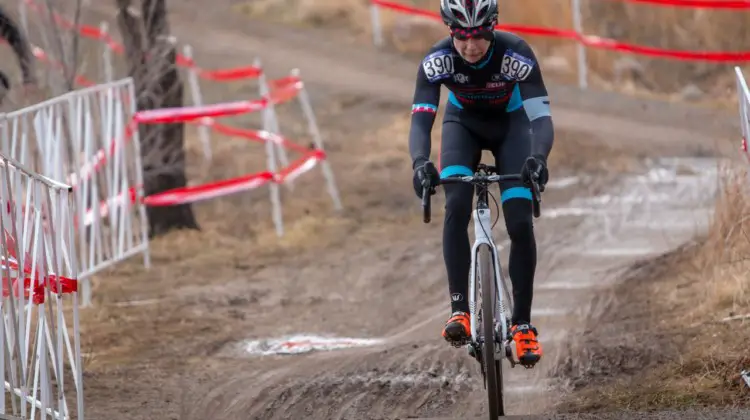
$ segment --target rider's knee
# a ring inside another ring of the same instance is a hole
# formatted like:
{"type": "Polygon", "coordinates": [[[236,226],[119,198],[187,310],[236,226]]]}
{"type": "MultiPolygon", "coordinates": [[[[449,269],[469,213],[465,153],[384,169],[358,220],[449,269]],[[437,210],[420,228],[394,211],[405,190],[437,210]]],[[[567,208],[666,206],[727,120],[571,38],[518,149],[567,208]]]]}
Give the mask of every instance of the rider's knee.
{"type": "Polygon", "coordinates": [[[454,218],[458,220],[465,220],[467,224],[471,216],[471,212],[473,203],[473,188],[471,185],[463,184],[446,184],[444,186],[446,197],[446,203],[445,207],[446,211],[446,218],[454,218]]]}
{"type": "Polygon", "coordinates": [[[511,240],[515,242],[526,242],[532,240],[534,235],[533,228],[533,222],[531,208],[531,201],[523,198],[514,198],[503,203],[503,210],[505,217],[506,226],[508,234],[511,240]]]}

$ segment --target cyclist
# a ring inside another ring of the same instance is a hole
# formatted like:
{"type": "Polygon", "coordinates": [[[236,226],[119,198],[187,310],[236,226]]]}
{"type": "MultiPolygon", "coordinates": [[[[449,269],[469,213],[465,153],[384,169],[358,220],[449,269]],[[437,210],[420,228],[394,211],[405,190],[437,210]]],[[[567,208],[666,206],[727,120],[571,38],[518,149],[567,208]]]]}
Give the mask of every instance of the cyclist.
{"type": "MultiPolygon", "coordinates": [[[[497,20],[497,0],[441,0],[441,14],[444,22],[450,29],[450,35],[436,43],[429,51],[419,66],[412,110],[409,146],[414,172],[413,182],[416,194],[421,198],[423,187],[428,187],[434,195],[434,180],[441,177],[474,175],[483,150],[492,151],[499,173],[523,173],[523,182],[501,184],[501,198],[506,227],[511,241],[509,267],[515,303],[511,330],[520,362],[530,368],[542,358],[542,349],[537,339],[539,331],[530,324],[530,317],[536,260],[536,246],[533,228],[530,183],[531,174],[536,173],[541,190],[548,180],[547,159],[553,144],[553,129],[548,96],[538,61],[528,43],[514,34],[494,30],[497,20]],[[424,168],[430,157],[431,133],[439,103],[441,85],[450,91],[443,120],[442,141],[439,163],[440,173],[430,164],[431,171],[424,168]]],[[[446,208],[443,235],[443,251],[453,312],[443,330],[442,336],[456,347],[465,344],[471,336],[467,293],[471,253],[468,231],[473,202],[473,186],[466,184],[445,184],[446,208]]]]}

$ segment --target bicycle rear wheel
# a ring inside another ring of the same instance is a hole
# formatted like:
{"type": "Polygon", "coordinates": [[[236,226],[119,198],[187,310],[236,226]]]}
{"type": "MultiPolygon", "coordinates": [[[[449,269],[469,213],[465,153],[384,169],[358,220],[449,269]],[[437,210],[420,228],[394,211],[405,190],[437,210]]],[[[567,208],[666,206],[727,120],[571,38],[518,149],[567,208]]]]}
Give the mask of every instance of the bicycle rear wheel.
{"type": "Polygon", "coordinates": [[[500,360],[496,360],[495,355],[496,344],[495,339],[495,310],[497,303],[497,296],[493,255],[489,246],[484,245],[479,247],[478,254],[480,280],[482,320],[482,330],[484,339],[482,360],[484,365],[485,378],[488,397],[490,419],[496,420],[500,415],[504,416],[502,364],[500,360]]]}

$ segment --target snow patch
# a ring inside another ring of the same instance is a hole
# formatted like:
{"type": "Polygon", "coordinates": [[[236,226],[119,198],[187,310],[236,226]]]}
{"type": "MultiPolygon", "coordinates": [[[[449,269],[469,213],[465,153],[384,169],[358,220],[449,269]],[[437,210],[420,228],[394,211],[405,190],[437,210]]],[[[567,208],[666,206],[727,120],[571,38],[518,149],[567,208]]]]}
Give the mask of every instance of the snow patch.
{"type": "Polygon", "coordinates": [[[381,339],[340,338],[338,337],[326,337],[310,335],[296,335],[279,338],[255,340],[246,341],[243,346],[246,352],[255,355],[300,354],[315,351],[325,351],[375,345],[381,343],[381,339]]]}

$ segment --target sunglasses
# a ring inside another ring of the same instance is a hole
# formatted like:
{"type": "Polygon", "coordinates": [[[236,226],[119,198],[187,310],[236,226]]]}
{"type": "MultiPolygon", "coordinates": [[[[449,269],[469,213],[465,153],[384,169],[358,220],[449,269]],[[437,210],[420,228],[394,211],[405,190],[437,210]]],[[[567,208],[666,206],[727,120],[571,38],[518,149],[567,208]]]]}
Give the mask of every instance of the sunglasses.
{"type": "Polygon", "coordinates": [[[466,28],[454,27],[450,28],[452,36],[457,39],[463,41],[470,39],[475,39],[480,38],[485,40],[490,41],[494,38],[493,26],[490,25],[486,26],[471,28],[466,28]]]}

